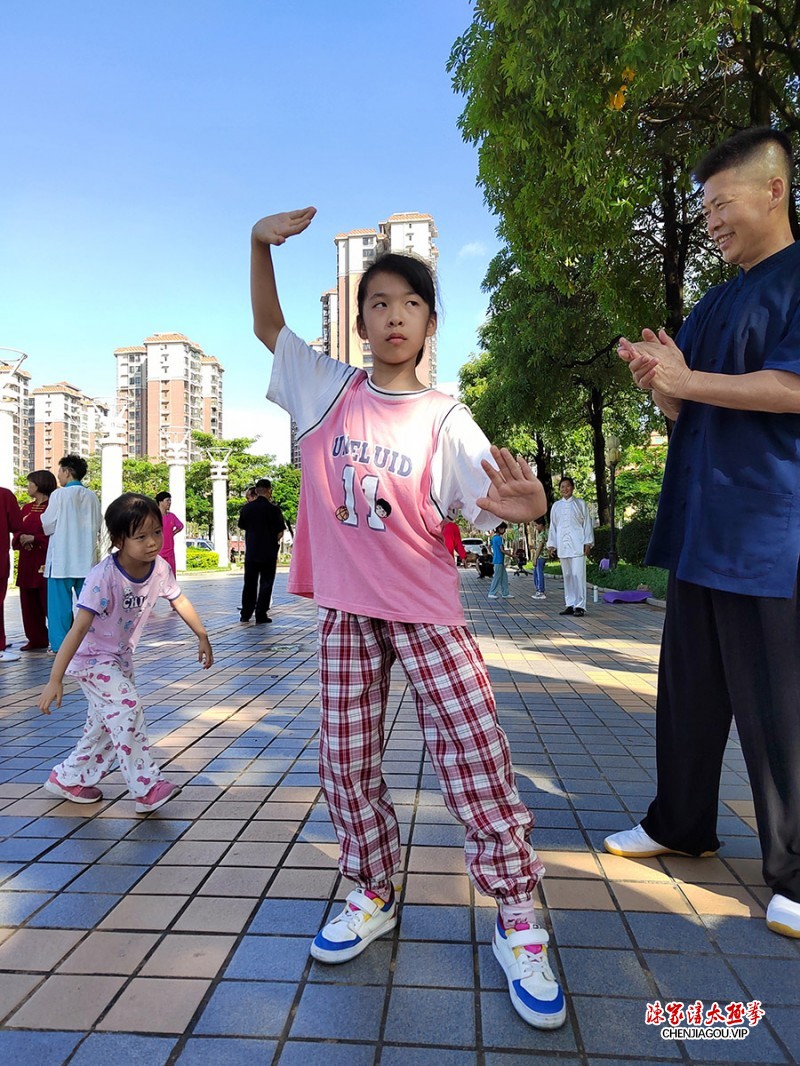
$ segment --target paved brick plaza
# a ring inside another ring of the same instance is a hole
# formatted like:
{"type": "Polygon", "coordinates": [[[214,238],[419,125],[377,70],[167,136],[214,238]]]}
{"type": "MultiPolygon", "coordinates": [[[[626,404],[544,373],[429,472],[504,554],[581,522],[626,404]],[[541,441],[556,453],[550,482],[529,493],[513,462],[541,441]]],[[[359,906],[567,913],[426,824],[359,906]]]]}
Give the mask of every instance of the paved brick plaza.
{"type": "MultiPolygon", "coordinates": [[[[316,766],[317,703],[314,608],[285,594],[285,574],[278,577],[273,626],[244,628],[238,622],[239,575],[195,576],[184,583],[211,633],[217,662],[207,674],[196,667],[194,639],[180,621],[160,607],[140,647],[137,673],[161,763],[184,787],[182,795],[153,816],[136,816],[117,772],[104,783],[105,802],[83,807],[53,799],[39,785],[72,745],[84,721],[85,703],[72,682],[62,710],[44,718],[33,705],[53,660],[37,654],[0,668],[0,1059],[15,1066],[165,1066],[296,1066],[487,1066],[695,1062],[792,1063],[800,1060],[800,943],[768,933],[751,801],[738,746],[730,744],[723,782],[719,858],[628,861],[602,853],[603,836],[637,821],[653,792],[655,666],[663,613],[654,607],[591,605],[583,620],[560,618],[560,585],[551,583],[547,602],[532,602],[529,578],[510,578],[515,600],[487,602],[488,583],[471,572],[461,577],[469,617],[489,664],[524,797],[537,814],[534,842],[549,868],[541,900],[553,936],[551,956],[568,992],[568,1024],[554,1034],[529,1029],[513,1012],[489,945],[494,906],[473,891],[463,869],[462,832],[446,812],[422,750],[412,703],[399,673],[391,687],[386,773],[405,833],[403,892],[399,927],[350,964],[328,968],[308,958],[308,940],[348,889],[337,878],[335,841],[318,788],[316,766]],[[647,1002],[761,1001],[767,1014],[742,1042],[664,1041],[658,1027],[644,1025],[647,1002]]],[[[5,604],[10,641],[21,642],[16,594],[5,604]]]]}

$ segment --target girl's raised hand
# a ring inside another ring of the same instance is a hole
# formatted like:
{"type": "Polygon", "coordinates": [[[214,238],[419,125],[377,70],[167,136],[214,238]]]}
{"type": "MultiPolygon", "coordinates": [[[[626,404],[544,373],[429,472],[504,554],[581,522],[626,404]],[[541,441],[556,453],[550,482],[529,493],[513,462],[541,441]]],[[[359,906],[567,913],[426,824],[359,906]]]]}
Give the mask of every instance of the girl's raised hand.
{"type": "Polygon", "coordinates": [[[316,213],[316,207],[308,207],[301,210],[280,213],[267,216],[258,221],[253,228],[252,235],[255,240],[265,244],[278,246],[283,244],[290,237],[300,233],[307,228],[316,213]]]}
{"type": "Polygon", "coordinates": [[[486,497],[477,499],[477,505],[482,509],[510,522],[524,522],[533,520],[546,512],[547,504],[543,487],[523,457],[516,459],[508,449],[491,446],[491,453],[497,465],[497,469],[484,459],[481,465],[490,478],[490,486],[486,497]]]}

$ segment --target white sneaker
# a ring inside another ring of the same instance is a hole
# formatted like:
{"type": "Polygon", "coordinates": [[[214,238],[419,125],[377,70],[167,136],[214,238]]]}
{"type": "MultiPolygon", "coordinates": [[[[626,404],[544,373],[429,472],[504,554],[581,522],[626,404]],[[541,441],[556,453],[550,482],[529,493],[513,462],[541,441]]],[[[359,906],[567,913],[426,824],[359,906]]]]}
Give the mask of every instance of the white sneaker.
{"type": "Polygon", "coordinates": [[[514,595],[509,593],[510,594],[505,594],[501,597],[503,598],[510,599],[515,598],[514,595]]]}
{"type": "Polygon", "coordinates": [[[495,600],[499,597],[495,594],[489,594],[487,598],[491,600],[495,600]]]}
{"type": "Polygon", "coordinates": [[[19,661],[21,658],[21,654],[8,646],[6,649],[0,652],[0,662],[10,662],[19,661]]]}
{"type": "Polygon", "coordinates": [[[536,592],[531,596],[535,600],[542,600],[546,599],[546,595],[541,592],[536,592]]]}
{"type": "MultiPolygon", "coordinates": [[[[614,855],[632,858],[645,858],[668,854],[688,856],[690,853],[663,846],[654,840],[646,833],[640,823],[631,829],[612,834],[604,840],[605,850],[614,855]]],[[[713,851],[703,852],[700,857],[708,857],[714,855],[713,851]]]]}
{"type": "Polygon", "coordinates": [[[373,894],[355,890],[348,894],[343,911],[325,925],[312,942],[310,953],[314,958],[326,963],[335,964],[346,962],[360,954],[372,941],[393,929],[397,923],[397,906],[394,891],[388,904],[373,894]]]}
{"type": "Polygon", "coordinates": [[[771,899],[766,912],[766,924],[770,930],[784,936],[795,938],[800,938],[800,903],[795,902],[780,894],[774,894],[771,899]]]}
{"type": "Polygon", "coordinates": [[[508,987],[513,1007],[522,1018],[532,1026],[543,1029],[556,1029],[565,1023],[566,1011],[563,992],[550,967],[547,956],[548,932],[525,922],[515,922],[515,929],[505,930],[498,914],[492,943],[493,953],[507,975],[508,987]]]}

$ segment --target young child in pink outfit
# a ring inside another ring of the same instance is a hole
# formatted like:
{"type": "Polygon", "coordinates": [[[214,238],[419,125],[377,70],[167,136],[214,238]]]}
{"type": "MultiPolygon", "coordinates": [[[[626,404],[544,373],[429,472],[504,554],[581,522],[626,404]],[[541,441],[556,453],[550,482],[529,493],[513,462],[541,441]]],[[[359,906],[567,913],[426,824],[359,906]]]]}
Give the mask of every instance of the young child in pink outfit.
{"type": "Polygon", "coordinates": [[[422,731],[449,810],[466,828],[465,852],[469,872],[478,890],[499,903],[493,950],[505,972],[513,1007],[532,1026],[555,1029],[565,1021],[564,997],[547,959],[548,934],[536,921],[533,895],[544,868],[528,841],[534,820],[517,793],[506,737],[497,721],[493,695],[481,654],[465,623],[456,568],[441,531],[449,509],[458,509],[479,529],[492,530],[500,517],[516,522],[531,520],[546,511],[544,491],[524,461],[490,445],[463,404],[422,384],[415,370],[437,325],[432,274],[421,260],[405,255],[383,255],[363,274],[358,291],[357,331],[372,353],[373,374],[315,353],[286,327],[276,288],[270,248],[309,226],[314,208],[262,218],[252,233],[252,296],[256,334],[275,355],[268,397],[289,411],[298,426],[303,472],[289,589],[318,603],[321,693],[320,778],[340,846],[340,870],[356,884],[343,909],[315,936],[310,954],[327,964],[347,962],[397,924],[397,906],[392,879],[401,862],[398,823],[381,767],[385,714],[392,663],[399,661],[411,686],[422,731]]]}
{"type": "Polygon", "coordinates": [[[83,735],[73,752],[52,771],[44,787],[53,794],[78,803],[93,803],[103,798],[97,783],[110,772],[116,759],[139,814],[155,811],[180,791],[179,786],[163,779],[151,753],[142,703],[136,689],[133,672],[133,654],[144,626],[160,596],[166,598],[198,638],[198,659],[207,670],[213,662],[213,653],[205,630],[191,602],[181,593],[169,564],[159,555],[162,545],[162,514],[155,499],[136,493],[126,493],[111,503],[104,516],[112,546],[119,549],[89,571],[78,601],[78,614],[60,648],[38,705],[41,711],[49,715],[52,702],[61,707],[64,673],[76,677],[90,705],[83,735]]]}

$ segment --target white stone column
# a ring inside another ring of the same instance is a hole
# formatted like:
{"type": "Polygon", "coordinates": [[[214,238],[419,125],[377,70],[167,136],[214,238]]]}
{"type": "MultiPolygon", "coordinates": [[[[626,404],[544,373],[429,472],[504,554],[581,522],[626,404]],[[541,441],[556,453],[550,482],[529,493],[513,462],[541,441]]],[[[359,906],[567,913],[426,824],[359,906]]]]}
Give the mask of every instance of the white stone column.
{"type": "Polygon", "coordinates": [[[14,463],[14,425],[15,405],[0,394],[0,486],[10,489],[14,491],[15,474],[14,463]]]}
{"type": "Polygon", "coordinates": [[[101,453],[101,507],[104,516],[109,504],[123,493],[123,452],[125,441],[125,431],[122,419],[116,411],[103,418],[101,426],[103,434],[99,442],[101,453]]]}
{"type": "Polygon", "coordinates": [[[228,468],[226,462],[212,460],[210,464],[210,474],[212,485],[213,517],[213,541],[215,550],[218,555],[218,565],[226,569],[229,565],[229,548],[227,502],[227,482],[228,468]]]}
{"type": "MultiPolygon", "coordinates": [[[[171,510],[179,516],[186,522],[186,486],[187,448],[185,440],[167,444],[166,451],[166,458],[169,475],[169,490],[171,497],[171,510]]],[[[186,553],[185,530],[176,533],[174,537],[175,558],[177,571],[186,571],[186,553]]]]}

